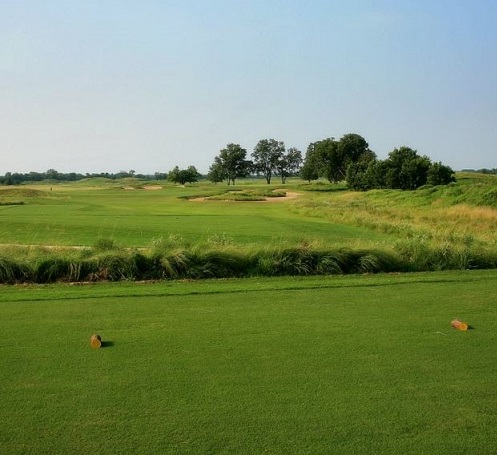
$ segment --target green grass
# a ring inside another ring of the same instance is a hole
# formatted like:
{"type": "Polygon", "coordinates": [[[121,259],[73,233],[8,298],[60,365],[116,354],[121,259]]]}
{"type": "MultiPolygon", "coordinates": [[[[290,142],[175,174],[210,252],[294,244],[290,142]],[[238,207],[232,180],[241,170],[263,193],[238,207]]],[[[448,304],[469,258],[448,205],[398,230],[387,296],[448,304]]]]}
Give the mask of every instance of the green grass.
{"type": "Polygon", "coordinates": [[[95,179],[68,184],[9,187],[0,188],[0,282],[5,283],[36,281],[70,280],[180,278],[329,273],[496,268],[497,261],[497,211],[492,205],[497,183],[495,176],[459,174],[456,184],[437,187],[424,187],[416,191],[378,190],[361,193],[347,191],[343,185],[333,185],[320,182],[308,184],[293,179],[286,185],[267,185],[257,181],[245,181],[235,186],[204,183],[177,187],[160,181],[154,184],[130,178],[114,181],[95,179]],[[286,192],[299,193],[296,199],[273,198],[271,203],[256,200],[271,195],[282,195],[286,192]],[[337,254],[343,259],[342,251],[348,251],[354,267],[334,258],[337,254]],[[318,257],[330,256],[323,263],[318,257]],[[67,250],[58,247],[79,247],[67,250]],[[230,264],[237,266],[230,272],[230,264]]]}
{"type": "MultiPolygon", "coordinates": [[[[52,192],[42,189],[32,190],[21,188],[14,194],[17,200],[21,190],[25,191],[24,206],[0,206],[0,244],[49,245],[78,245],[91,246],[101,237],[113,239],[118,244],[129,247],[147,247],[156,239],[174,237],[178,246],[207,243],[213,238],[220,236],[231,239],[232,243],[248,246],[259,246],[278,243],[293,246],[303,240],[325,242],[329,244],[352,244],[366,238],[381,239],[383,235],[369,232],[366,228],[333,224],[317,217],[306,217],[290,213],[287,206],[293,201],[275,203],[218,201],[192,202],[184,198],[198,195],[211,195],[226,191],[226,186],[204,185],[181,187],[166,185],[161,190],[149,191],[140,189],[126,190],[130,186],[113,184],[90,187],[74,184],[54,186],[52,192]]],[[[241,190],[245,187],[230,187],[241,190]]],[[[9,190],[0,188],[0,192],[9,190]]]]}
{"type": "Polygon", "coordinates": [[[497,320],[496,316],[497,272],[491,271],[420,274],[194,281],[153,284],[99,284],[83,286],[60,285],[0,287],[0,370],[2,397],[0,404],[0,454],[75,453],[251,454],[255,453],[298,454],[494,453],[497,436],[496,389],[497,377],[497,320]],[[476,328],[465,333],[452,330],[449,321],[458,317],[476,328]],[[89,347],[90,334],[99,332],[107,346],[96,351],[89,347]]]}

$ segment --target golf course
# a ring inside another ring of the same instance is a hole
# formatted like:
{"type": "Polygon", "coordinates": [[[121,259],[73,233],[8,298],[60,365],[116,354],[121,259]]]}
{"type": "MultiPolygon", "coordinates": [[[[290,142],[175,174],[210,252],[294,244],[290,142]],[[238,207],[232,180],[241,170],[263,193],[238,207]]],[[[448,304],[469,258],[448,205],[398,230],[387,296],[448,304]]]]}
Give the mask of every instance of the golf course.
{"type": "Polygon", "coordinates": [[[459,173],[454,184],[409,190],[351,191],[341,185],[292,179],[284,185],[244,179],[231,186],[201,182],[184,186],[158,181],[89,179],[77,182],[38,184],[0,187],[0,391],[0,453],[9,455],[54,453],[159,454],[433,454],[494,453],[497,442],[497,316],[497,181],[494,176],[459,173]],[[454,319],[468,323],[468,330],[456,330],[450,325],[454,319]],[[93,349],[89,342],[98,333],[102,346],[93,349]]]}

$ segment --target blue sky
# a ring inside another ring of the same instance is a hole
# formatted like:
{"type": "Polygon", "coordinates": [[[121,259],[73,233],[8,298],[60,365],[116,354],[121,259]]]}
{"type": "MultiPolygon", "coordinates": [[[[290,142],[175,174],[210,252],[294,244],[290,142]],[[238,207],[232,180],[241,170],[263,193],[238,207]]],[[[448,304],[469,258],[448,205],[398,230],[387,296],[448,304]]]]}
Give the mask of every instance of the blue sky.
{"type": "Polygon", "coordinates": [[[353,132],[363,135],[380,158],[385,158],[393,148],[406,145],[457,170],[465,168],[497,168],[497,3],[493,0],[306,0],[232,0],[127,0],[0,0],[0,172],[41,172],[53,167],[61,172],[115,172],[132,169],[141,173],[167,172],[175,166],[193,165],[205,173],[222,147],[235,141],[251,152],[259,139],[274,138],[305,151],[309,142],[353,132]]]}

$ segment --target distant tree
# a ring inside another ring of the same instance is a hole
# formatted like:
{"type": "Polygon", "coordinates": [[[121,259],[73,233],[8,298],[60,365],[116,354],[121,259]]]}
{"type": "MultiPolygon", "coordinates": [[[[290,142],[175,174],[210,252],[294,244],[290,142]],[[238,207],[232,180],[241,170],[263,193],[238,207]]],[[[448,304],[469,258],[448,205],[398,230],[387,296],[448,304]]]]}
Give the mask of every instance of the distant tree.
{"type": "Polygon", "coordinates": [[[197,170],[194,166],[190,166],[186,169],[180,169],[177,165],[168,174],[167,178],[169,181],[183,185],[189,183],[197,182],[200,176],[197,170]]]}
{"type": "Polygon", "coordinates": [[[474,170],[465,170],[465,172],[474,172],[486,174],[490,174],[494,175],[497,174],[497,168],[490,169],[484,168],[483,168],[476,171],[474,170]]]}
{"type": "Polygon", "coordinates": [[[199,173],[195,166],[191,165],[186,169],[186,170],[188,174],[188,178],[187,182],[191,183],[196,182],[202,177],[201,173],[199,173]]]}
{"type": "Polygon", "coordinates": [[[68,173],[70,174],[66,174],[66,179],[69,181],[76,181],[80,179],[80,177],[77,173],[73,172],[68,173]]]}
{"type": "Polygon", "coordinates": [[[385,161],[387,169],[385,180],[386,188],[409,190],[413,190],[427,183],[428,170],[432,162],[425,156],[418,155],[417,151],[405,146],[397,148],[390,152],[388,157],[385,161]]]}
{"type": "Polygon", "coordinates": [[[317,162],[319,174],[325,177],[331,182],[336,183],[342,179],[342,161],[339,154],[337,141],[332,137],[331,137],[314,143],[315,158],[317,162]]]}
{"type": "Polygon", "coordinates": [[[427,178],[427,184],[434,185],[445,185],[455,181],[454,171],[448,166],[444,165],[440,162],[432,164],[428,171],[427,178]]]}
{"type": "Polygon", "coordinates": [[[367,161],[377,156],[369,148],[367,141],[360,135],[354,133],[350,133],[343,136],[338,143],[338,154],[341,160],[341,168],[342,180],[345,176],[346,170],[349,164],[362,160],[367,161]]]}
{"type": "Polygon", "coordinates": [[[172,170],[168,172],[167,176],[167,180],[172,182],[175,183],[179,183],[179,176],[180,170],[178,166],[175,166],[172,170]]]}
{"type": "Polygon", "coordinates": [[[223,166],[221,158],[218,156],[216,156],[213,164],[210,166],[209,171],[207,175],[208,180],[209,180],[214,183],[222,182],[226,177],[227,179],[227,174],[224,169],[223,166]]]}
{"type": "Polygon", "coordinates": [[[365,156],[356,163],[349,165],[347,172],[347,183],[352,189],[361,190],[388,188],[391,189],[414,190],[426,184],[437,185],[449,183],[454,180],[453,172],[451,168],[440,163],[432,163],[428,157],[419,155],[417,151],[404,146],[395,149],[389,154],[386,160],[369,159],[369,161],[364,160],[365,156]]]}
{"type": "Polygon", "coordinates": [[[12,185],[16,184],[11,172],[7,172],[3,178],[2,180],[2,184],[7,185],[12,185]]]}
{"type": "Polygon", "coordinates": [[[354,133],[344,135],[339,141],[332,137],[313,143],[315,158],[318,164],[319,175],[326,177],[331,182],[336,183],[345,179],[347,174],[347,168],[352,163],[358,162],[363,155],[375,154],[369,150],[367,141],[361,136],[354,133]]]}
{"type": "Polygon", "coordinates": [[[57,180],[59,176],[59,174],[57,170],[53,169],[50,169],[45,172],[45,178],[51,180],[57,180]]]}
{"type": "Polygon", "coordinates": [[[278,161],[276,167],[277,173],[280,175],[282,184],[286,183],[286,178],[292,175],[298,174],[303,161],[301,151],[294,147],[292,147],[282,154],[282,155],[278,161]]]}
{"type": "Polygon", "coordinates": [[[347,168],[346,177],[347,184],[353,189],[358,190],[366,190],[372,188],[375,184],[371,182],[376,181],[376,172],[375,168],[377,161],[375,153],[369,150],[367,150],[360,154],[357,160],[350,163],[347,168]]]}
{"type": "Polygon", "coordinates": [[[154,177],[157,180],[166,180],[168,176],[168,174],[166,173],[155,172],[154,177]]]}
{"type": "Polygon", "coordinates": [[[238,144],[230,143],[223,149],[219,153],[210,169],[210,179],[222,177],[227,179],[228,185],[235,184],[236,179],[240,177],[246,177],[250,172],[252,166],[252,162],[246,159],[247,151],[238,144]]]}
{"type": "Polygon", "coordinates": [[[300,176],[303,180],[307,180],[309,183],[313,180],[317,180],[319,177],[319,162],[317,154],[315,147],[315,142],[308,145],[305,157],[302,166],[300,170],[300,176]]]}
{"type": "Polygon", "coordinates": [[[283,142],[272,139],[263,139],[258,142],[253,151],[252,154],[254,169],[263,174],[266,180],[267,184],[270,184],[273,173],[277,170],[278,164],[282,158],[285,152],[285,146],[283,142]]]}
{"type": "Polygon", "coordinates": [[[117,173],[108,175],[108,178],[115,179],[121,179],[130,177],[130,176],[129,172],[125,170],[122,170],[117,173]]]}
{"type": "Polygon", "coordinates": [[[387,164],[385,160],[375,160],[370,161],[367,167],[365,177],[365,181],[368,186],[363,189],[381,189],[388,188],[386,181],[386,177],[388,172],[387,164]]]}

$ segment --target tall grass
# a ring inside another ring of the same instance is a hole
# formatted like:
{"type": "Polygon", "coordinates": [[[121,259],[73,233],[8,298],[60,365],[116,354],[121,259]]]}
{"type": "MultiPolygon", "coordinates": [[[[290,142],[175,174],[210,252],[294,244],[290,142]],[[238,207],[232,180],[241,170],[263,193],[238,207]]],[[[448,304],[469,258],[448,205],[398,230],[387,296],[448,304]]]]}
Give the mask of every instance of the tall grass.
{"type": "Polygon", "coordinates": [[[437,187],[425,187],[415,191],[385,190],[376,190],[365,192],[345,192],[315,193],[312,198],[301,198],[293,202],[290,209],[295,213],[309,217],[323,218],[333,223],[366,228],[371,231],[388,235],[399,240],[424,238],[431,244],[427,246],[438,255],[443,255],[440,245],[449,244],[451,250],[458,254],[463,250],[473,256],[474,252],[468,246],[494,250],[497,245],[495,233],[497,229],[497,204],[495,198],[497,191],[497,179],[492,178],[487,180],[466,182],[437,187]]]}
{"type": "Polygon", "coordinates": [[[68,282],[156,280],[222,278],[265,276],[290,276],[356,274],[366,274],[388,272],[430,271],[497,268],[497,251],[471,246],[459,248],[447,243],[434,247],[427,241],[417,238],[400,241],[391,248],[352,248],[318,249],[307,246],[291,248],[271,247],[260,249],[243,249],[232,246],[207,248],[201,245],[178,249],[150,248],[141,251],[119,248],[111,251],[58,249],[49,251],[43,250],[30,251],[16,256],[0,256],[0,283],[8,284],[34,282],[39,283],[68,282]]]}
{"type": "Polygon", "coordinates": [[[12,258],[0,256],[0,283],[8,284],[12,284],[20,282],[31,281],[31,275],[29,267],[25,264],[12,258]]]}

